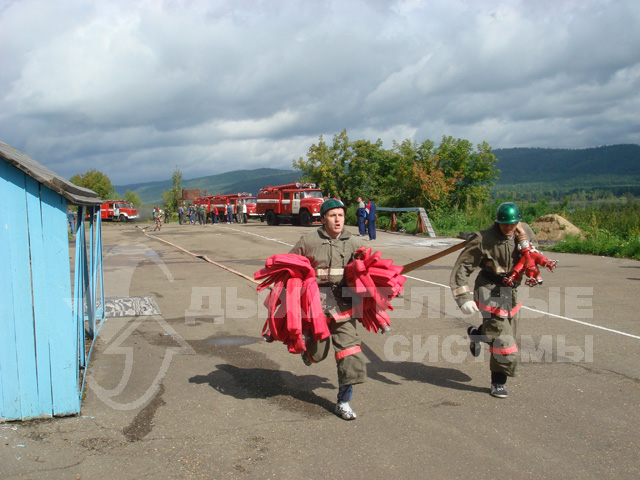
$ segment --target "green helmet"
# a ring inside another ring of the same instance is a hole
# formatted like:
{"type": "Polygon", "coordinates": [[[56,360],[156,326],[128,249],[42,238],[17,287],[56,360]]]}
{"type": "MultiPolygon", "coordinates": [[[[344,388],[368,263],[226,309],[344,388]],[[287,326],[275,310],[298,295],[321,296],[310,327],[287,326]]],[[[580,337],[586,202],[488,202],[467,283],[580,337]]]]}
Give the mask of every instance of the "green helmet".
{"type": "Polygon", "coordinates": [[[512,202],[503,202],[498,208],[496,218],[496,223],[507,224],[514,224],[519,222],[522,220],[518,206],[512,202]]]}
{"type": "Polygon", "coordinates": [[[335,208],[341,208],[346,211],[344,204],[341,201],[334,198],[330,198],[322,203],[320,210],[320,214],[322,218],[323,217],[327,211],[328,211],[335,208]]]}

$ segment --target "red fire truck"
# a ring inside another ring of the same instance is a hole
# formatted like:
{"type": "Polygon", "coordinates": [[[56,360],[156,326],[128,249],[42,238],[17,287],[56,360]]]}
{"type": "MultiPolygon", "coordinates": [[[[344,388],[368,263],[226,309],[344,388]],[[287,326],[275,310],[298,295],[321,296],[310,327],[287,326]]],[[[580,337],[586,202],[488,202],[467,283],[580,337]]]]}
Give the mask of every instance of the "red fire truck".
{"type": "Polygon", "coordinates": [[[238,200],[244,202],[247,206],[247,216],[250,218],[257,218],[259,217],[256,212],[257,199],[251,193],[243,192],[234,194],[224,195],[234,206],[234,211],[238,212],[237,211],[238,200]]]}
{"type": "Polygon", "coordinates": [[[137,209],[135,209],[132,203],[120,200],[109,200],[102,203],[100,208],[102,220],[117,220],[124,222],[137,219],[139,217],[137,209]]]}
{"type": "Polygon", "coordinates": [[[314,221],[320,221],[320,207],[323,201],[322,191],[312,183],[295,183],[281,186],[270,186],[262,188],[258,194],[256,213],[270,225],[277,225],[284,222],[290,222],[294,224],[309,225],[314,221]]]}
{"type": "MultiPolygon", "coordinates": [[[[249,218],[254,217],[259,217],[256,213],[256,197],[253,197],[249,192],[238,192],[240,193],[222,195],[222,194],[198,197],[193,202],[194,205],[204,205],[207,210],[207,217],[214,210],[214,206],[216,207],[220,216],[226,215],[226,207],[227,201],[234,207],[234,214],[237,214],[237,206],[239,200],[246,203],[247,207],[247,215],[249,218]]],[[[237,221],[237,215],[234,217],[237,221]]]]}

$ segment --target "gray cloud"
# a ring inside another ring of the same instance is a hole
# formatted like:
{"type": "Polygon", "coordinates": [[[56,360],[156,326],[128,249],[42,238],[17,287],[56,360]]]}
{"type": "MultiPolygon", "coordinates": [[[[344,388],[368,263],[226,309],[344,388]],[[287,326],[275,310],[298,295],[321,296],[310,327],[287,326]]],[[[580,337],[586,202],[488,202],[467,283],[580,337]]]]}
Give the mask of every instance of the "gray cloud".
{"type": "Polygon", "coordinates": [[[168,179],[177,164],[186,178],[262,166],[291,168],[291,160],[304,155],[321,134],[328,140],[346,127],[350,138],[382,139],[389,149],[393,140],[439,141],[444,134],[490,144],[495,148],[523,146],[577,148],[619,143],[640,143],[640,3],[633,0],[530,1],[468,0],[417,1],[275,0],[164,1],[0,0],[0,138],[66,177],[97,167],[118,184],[168,179]]]}

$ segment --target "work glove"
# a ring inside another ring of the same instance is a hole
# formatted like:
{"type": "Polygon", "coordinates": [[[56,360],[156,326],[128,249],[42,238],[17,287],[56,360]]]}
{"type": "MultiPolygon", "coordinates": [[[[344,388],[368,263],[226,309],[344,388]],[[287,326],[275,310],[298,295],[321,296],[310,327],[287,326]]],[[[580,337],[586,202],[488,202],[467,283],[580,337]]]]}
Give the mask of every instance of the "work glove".
{"type": "Polygon", "coordinates": [[[470,300],[466,302],[460,307],[462,312],[465,314],[471,314],[476,312],[480,312],[476,304],[473,300],[470,300]]]}

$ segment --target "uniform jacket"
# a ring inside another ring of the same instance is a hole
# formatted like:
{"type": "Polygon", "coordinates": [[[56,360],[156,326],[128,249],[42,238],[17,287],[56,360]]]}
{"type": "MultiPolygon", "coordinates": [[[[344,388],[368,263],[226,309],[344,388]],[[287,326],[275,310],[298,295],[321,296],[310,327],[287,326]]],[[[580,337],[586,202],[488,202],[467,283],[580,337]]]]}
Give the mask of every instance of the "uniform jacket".
{"type": "Polygon", "coordinates": [[[351,308],[351,298],[341,298],[342,287],[346,287],[346,281],[344,271],[345,266],[353,259],[353,254],[363,244],[347,231],[343,231],[339,238],[333,239],[325,232],[324,227],[320,227],[314,232],[302,236],[293,248],[290,253],[302,255],[308,258],[316,273],[316,278],[321,289],[321,299],[326,311],[332,314],[336,312],[343,312],[351,308]],[[322,287],[339,287],[339,290],[333,290],[330,295],[328,289],[322,287]]]}
{"type": "MultiPolygon", "coordinates": [[[[460,306],[470,300],[475,300],[481,310],[506,317],[514,315],[518,308],[515,290],[517,286],[513,288],[506,287],[502,282],[502,278],[513,270],[520,257],[517,247],[515,237],[507,238],[501,231],[498,224],[493,225],[474,234],[459,256],[455,264],[450,277],[450,286],[456,302],[460,306]],[[473,290],[469,286],[471,276],[476,269],[480,269],[473,290]]],[[[521,223],[530,241],[537,246],[537,240],[531,228],[526,223],[521,223]]]]}
{"type": "Polygon", "coordinates": [[[375,222],[376,218],[376,213],[377,208],[374,202],[369,202],[366,209],[367,211],[367,217],[371,223],[371,221],[375,222]]]}

